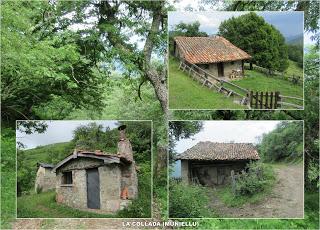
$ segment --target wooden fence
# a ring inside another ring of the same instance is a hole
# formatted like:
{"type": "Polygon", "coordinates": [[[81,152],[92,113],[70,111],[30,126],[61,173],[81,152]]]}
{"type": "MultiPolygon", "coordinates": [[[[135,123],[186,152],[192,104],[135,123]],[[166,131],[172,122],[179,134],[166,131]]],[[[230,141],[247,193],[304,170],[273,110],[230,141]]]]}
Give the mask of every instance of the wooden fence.
{"type": "Polygon", "coordinates": [[[249,91],[235,84],[216,77],[210,73],[202,69],[198,66],[194,64],[188,62],[184,60],[180,61],[179,69],[187,73],[188,76],[192,77],[193,80],[195,80],[199,81],[202,85],[202,86],[206,86],[217,91],[226,95],[227,97],[234,96],[239,98],[240,104],[242,104],[246,105],[247,101],[247,100],[246,96],[249,91]]]}
{"type": "Polygon", "coordinates": [[[286,108],[303,109],[303,105],[300,104],[304,102],[302,98],[281,95],[280,92],[257,92],[249,91],[251,92],[247,95],[249,102],[250,108],[253,109],[277,109],[286,108]],[[290,101],[285,101],[288,100],[290,101]]]}
{"type": "Polygon", "coordinates": [[[173,181],[171,182],[177,183],[177,184],[182,182],[182,178],[180,177],[174,177],[170,179],[173,181]]]}
{"type": "Polygon", "coordinates": [[[250,91],[250,92],[248,96],[249,98],[250,108],[257,109],[276,109],[280,107],[279,101],[281,100],[280,96],[280,92],[256,92],[250,91]]]}

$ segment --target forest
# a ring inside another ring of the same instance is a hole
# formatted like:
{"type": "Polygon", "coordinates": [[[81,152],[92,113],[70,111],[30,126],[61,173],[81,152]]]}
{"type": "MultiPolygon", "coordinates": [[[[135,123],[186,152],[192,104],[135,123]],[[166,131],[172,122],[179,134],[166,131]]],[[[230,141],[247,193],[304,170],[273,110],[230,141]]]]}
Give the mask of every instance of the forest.
{"type": "MultiPolygon", "coordinates": [[[[167,10],[175,10],[175,5],[165,1],[158,2],[138,1],[89,1],[1,1],[2,18],[1,23],[1,100],[2,118],[1,139],[1,175],[6,180],[1,180],[1,228],[6,229],[23,225],[36,226],[34,220],[16,220],[16,170],[15,121],[21,119],[142,119],[153,120],[153,149],[154,153],[153,196],[153,217],[157,220],[164,220],[168,218],[167,195],[167,170],[166,159],[168,119],[209,120],[241,120],[245,119],[258,120],[271,120],[280,119],[305,121],[304,159],[305,179],[305,219],[295,220],[199,220],[199,228],[240,228],[315,229],[319,228],[318,182],[319,178],[311,175],[317,174],[319,165],[318,147],[319,113],[319,6],[317,1],[236,1],[232,2],[212,1],[201,1],[196,9],[212,9],[238,11],[251,10],[292,10],[304,11],[305,19],[305,33],[310,34],[314,45],[309,47],[304,56],[304,85],[305,103],[303,111],[260,111],[246,110],[168,111],[167,106],[167,69],[166,65],[167,43],[167,10]],[[216,2],[220,2],[218,9],[216,2]]],[[[42,219],[41,226],[47,228],[70,226],[89,229],[94,223],[99,228],[110,226],[109,220],[100,220],[99,223],[89,220],[83,225],[74,220],[59,221],[42,219]]],[[[114,222],[112,227],[120,226],[120,222],[114,222]]]]}

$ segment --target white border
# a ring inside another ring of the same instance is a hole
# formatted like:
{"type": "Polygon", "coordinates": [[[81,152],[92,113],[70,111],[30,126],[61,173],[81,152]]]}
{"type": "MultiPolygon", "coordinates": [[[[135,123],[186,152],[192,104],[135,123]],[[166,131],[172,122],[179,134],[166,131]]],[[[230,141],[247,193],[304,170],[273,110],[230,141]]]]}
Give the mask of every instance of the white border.
{"type": "Polygon", "coordinates": [[[169,21],[170,12],[182,12],[198,14],[205,13],[213,13],[217,12],[221,13],[240,12],[276,12],[285,13],[292,12],[290,13],[298,12],[303,14],[303,26],[302,30],[303,34],[303,65],[302,70],[303,68],[302,81],[303,96],[302,94],[303,102],[303,109],[250,109],[245,107],[245,108],[236,109],[226,108],[212,108],[208,109],[202,108],[180,108],[176,109],[174,108],[170,108],[170,87],[169,89],[170,83],[169,63],[170,61],[170,53],[169,46],[170,48],[169,39],[169,23],[167,26],[167,51],[168,49],[167,56],[167,67],[168,81],[167,86],[168,90],[167,97],[168,98],[167,109],[170,111],[191,111],[196,110],[200,111],[221,110],[227,110],[236,111],[241,110],[241,111],[245,110],[270,111],[289,111],[293,110],[302,111],[305,109],[305,82],[304,69],[305,71],[304,50],[305,46],[304,41],[304,33],[305,35],[304,26],[304,11],[251,11],[221,11],[215,10],[215,11],[209,10],[211,11],[191,11],[193,12],[185,11],[167,11],[168,17],[168,23],[169,21]]]}
{"type": "Polygon", "coordinates": [[[304,198],[305,188],[304,173],[305,175],[304,163],[305,147],[304,149],[305,143],[305,137],[304,120],[169,120],[169,122],[186,121],[190,121],[190,122],[194,121],[211,122],[235,122],[239,121],[244,122],[254,122],[277,121],[281,122],[282,121],[298,121],[303,123],[303,158],[302,162],[303,166],[302,172],[303,170],[302,180],[303,178],[303,217],[301,218],[296,218],[298,217],[292,218],[270,217],[235,217],[207,217],[195,218],[197,217],[180,218],[170,217],[169,215],[170,206],[169,208],[170,202],[170,197],[169,188],[170,184],[169,165],[169,151],[167,157],[168,158],[167,175],[167,211],[168,219],[177,220],[191,219],[200,220],[221,219],[232,219],[249,220],[256,219],[254,220],[265,219],[276,219],[280,220],[289,219],[291,220],[296,219],[304,219],[305,217],[305,200],[304,198]]]}
{"type": "MultiPolygon", "coordinates": [[[[122,220],[136,220],[153,219],[153,166],[153,131],[154,133],[153,124],[153,120],[110,120],[101,119],[97,120],[16,120],[16,128],[15,133],[17,129],[17,122],[20,121],[42,121],[46,122],[51,121],[55,121],[76,122],[82,121],[86,122],[105,121],[113,121],[117,122],[121,121],[126,122],[150,122],[151,126],[151,134],[150,153],[151,181],[150,179],[151,185],[151,189],[150,211],[151,217],[145,217],[127,218],[125,217],[121,218],[113,217],[89,218],[85,217],[83,218],[63,217],[65,218],[45,217],[42,218],[38,217],[32,217],[28,218],[24,217],[18,217],[17,202],[17,169],[18,171],[17,162],[17,144],[16,147],[16,166],[15,170],[16,178],[15,176],[16,182],[15,181],[16,187],[15,194],[16,198],[15,217],[16,220],[31,219],[31,220],[38,219],[60,219],[77,220],[75,219],[82,220],[86,220],[84,219],[92,220],[96,219],[97,220],[113,220],[117,219],[122,220]]],[[[17,141],[17,135],[16,137],[16,143],[17,141]]]]}

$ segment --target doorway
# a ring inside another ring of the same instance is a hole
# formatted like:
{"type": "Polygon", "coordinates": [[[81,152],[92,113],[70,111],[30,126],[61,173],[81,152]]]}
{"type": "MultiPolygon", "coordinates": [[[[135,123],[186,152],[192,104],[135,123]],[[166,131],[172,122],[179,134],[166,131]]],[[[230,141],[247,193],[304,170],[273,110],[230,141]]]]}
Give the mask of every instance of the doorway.
{"type": "Polygon", "coordinates": [[[218,73],[218,77],[224,77],[224,67],[222,62],[218,63],[217,62],[218,73]]]}
{"type": "Polygon", "coordinates": [[[92,168],[94,169],[88,169],[86,170],[87,180],[87,207],[93,209],[100,209],[100,188],[99,173],[97,168],[92,168]]]}

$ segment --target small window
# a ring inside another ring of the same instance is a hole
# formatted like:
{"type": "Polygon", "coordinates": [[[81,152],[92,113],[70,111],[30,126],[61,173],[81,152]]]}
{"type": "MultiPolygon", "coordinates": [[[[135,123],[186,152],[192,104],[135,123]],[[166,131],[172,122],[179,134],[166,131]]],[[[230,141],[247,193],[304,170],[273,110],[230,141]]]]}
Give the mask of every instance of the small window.
{"type": "Polygon", "coordinates": [[[64,172],[62,176],[62,184],[71,184],[73,183],[72,178],[72,173],[71,171],[69,172],[64,172]]]}

